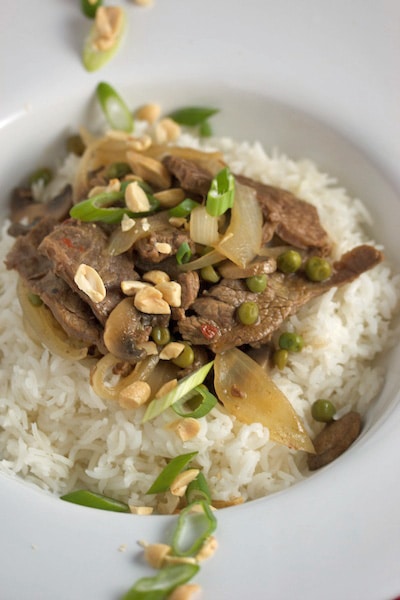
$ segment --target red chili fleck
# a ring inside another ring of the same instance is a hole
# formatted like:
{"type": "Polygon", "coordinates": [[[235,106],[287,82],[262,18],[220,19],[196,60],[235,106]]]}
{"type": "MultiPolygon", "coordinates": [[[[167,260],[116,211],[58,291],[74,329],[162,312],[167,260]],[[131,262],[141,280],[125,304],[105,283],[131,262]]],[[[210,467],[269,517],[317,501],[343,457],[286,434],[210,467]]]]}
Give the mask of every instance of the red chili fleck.
{"type": "Polygon", "coordinates": [[[212,325],[208,323],[204,323],[206,324],[201,325],[200,329],[203,336],[205,339],[209,340],[213,339],[218,332],[219,331],[218,327],[212,325]]]}
{"type": "Polygon", "coordinates": [[[64,236],[61,240],[62,243],[69,248],[73,248],[73,244],[71,240],[69,238],[65,237],[64,236]]]}

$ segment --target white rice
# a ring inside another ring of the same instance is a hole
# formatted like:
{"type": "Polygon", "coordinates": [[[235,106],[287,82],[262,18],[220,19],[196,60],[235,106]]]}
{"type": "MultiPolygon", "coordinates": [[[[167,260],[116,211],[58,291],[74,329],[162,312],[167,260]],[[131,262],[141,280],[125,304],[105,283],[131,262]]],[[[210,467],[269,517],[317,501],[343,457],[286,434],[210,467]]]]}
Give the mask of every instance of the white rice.
{"type": "MultiPolygon", "coordinates": [[[[29,339],[23,328],[20,308],[15,293],[17,274],[9,271],[0,263],[0,339],[1,357],[0,390],[0,470],[23,478],[55,494],[62,494],[75,488],[86,488],[124,500],[133,505],[154,504],[154,498],[143,495],[169,458],[190,451],[198,450],[197,461],[210,485],[214,499],[227,500],[241,496],[245,500],[258,498],[288,487],[307,476],[304,454],[270,442],[268,430],[259,424],[243,425],[217,407],[200,420],[201,428],[197,438],[184,442],[166,426],[177,417],[169,410],[153,421],[140,426],[143,410],[124,410],[117,405],[96,397],[89,384],[89,365],[60,359],[29,339]]],[[[293,328],[304,336],[306,344],[302,352],[291,356],[290,365],[274,374],[275,381],[288,398],[312,435],[320,428],[310,417],[310,406],[317,398],[330,398],[340,409],[347,410],[352,407],[364,414],[369,404],[379,393],[384,376],[373,360],[393,342],[395,334],[391,329],[391,320],[398,308],[400,292],[400,276],[393,275],[387,263],[383,263],[340,290],[333,289],[305,306],[285,324],[285,329],[293,328]]],[[[371,222],[367,210],[359,200],[352,198],[329,177],[308,160],[293,161],[277,152],[268,157],[260,144],[236,143],[227,139],[212,140],[212,147],[222,149],[233,171],[285,188],[318,207],[321,220],[334,242],[334,256],[338,257],[345,251],[363,242],[372,243],[362,229],[371,222]]],[[[14,241],[7,236],[5,225],[0,244],[0,253],[4,257],[14,241]]],[[[70,159],[62,170],[63,184],[75,162],[70,159]]],[[[185,134],[179,142],[183,145],[198,145],[198,141],[185,134]]]]}

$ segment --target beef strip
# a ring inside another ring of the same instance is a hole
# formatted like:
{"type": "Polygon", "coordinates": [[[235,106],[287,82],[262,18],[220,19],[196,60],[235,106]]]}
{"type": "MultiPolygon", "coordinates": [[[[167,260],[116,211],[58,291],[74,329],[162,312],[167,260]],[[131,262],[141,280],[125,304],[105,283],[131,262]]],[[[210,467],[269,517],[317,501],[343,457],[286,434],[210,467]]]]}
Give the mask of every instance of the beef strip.
{"type": "Polygon", "coordinates": [[[16,270],[32,292],[38,295],[49,308],[56,319],[65,332],[71,337],[84,342],[91,346],[96,346],[100,352],[104,353],[105,349],[102,339],[102,330],[100,325],[87,304],[60,278],[51,271],[51,263],[48,258],[38,253],[38,247],[41,242],[53,229],[57,223],[56,219],[44,218],[25,235],[18,238],[7,256],[5,261],[7,268],[16,270]]]}
{"type": "Polygon", "coordinates": [[[187,243],[194,254],[195,246],[189,235],[186,231],[178,229],[168,224],[163,228],[150,232],[149,236],[141,239],[136,242],[133,247],[134,253],[138,255],[138,264],[147,263],[159,263],[166,260],[168,257],[175,256],[182,243],[187,243]],[[161,252],[156,248],[158,243],[168,244],[171,248],[169,253],[161,252]]]}
{"type": "Polygon", "coordinates": [[[301,274],[296,273],[288,276],[278,272],[271,274],[268,279],[268,285],[263,293],[255,294],[249,291],[243,281],[225,279],[198,298],[190,307],[196,314],[185,318],[177,324],[183,339],[195,344],[206,344],[216,353],[246,344],[259,345],[269,341],[273,333],[286,318],[296,313],[302,305],[333,287],[341,286],[352,281],[362,273],[377,265],[383,258],[382,253],[370,246],[362,245],[346,253],[334,266],[335,270],[330,279],[319,283],[310,282],[301,274]],[[237,322],[235,311],[244,301],[257,302],[259,309],[259,320],[255,325],[247,326],[237,322]]]}
{"type": "Polygon", "coordinates": [[[163,162],[169,172],[177,178],[181,186],[187,193],[202,196],[206,196],[209,190],[211,182],[213,177],[211,173],[193,161],[176,156],[169,155],[164,158],[163,162]]]}
{"type": "Polygon", "coordinates": [[[185,317],[185,311],[190,308],[190,307],[196,299],[199,293],[200,287],[200,280],[197,271],[189,271],[187,272],[179,273],[176,278],[181,287],[181,306],[176,308],[172,308],[172,317],[175,321],[179,321],[185,317]]]}
{"type": "Polygon", "coordinates": [[[53,229],[51,233],[44,238],[39,247],[39,251],[51,261],[53,271],[68,284],[70,288],[80,295],[84,301],[88,303],[91,309],[100,322],[104,324],[108,316],[115,306],[121,301],[124,296],[121,290],[121,281],[126,280],[138,279],[133,263],[128,254],[113,256],[107,251],[108,243],[108,237],[105,231],[99,226],[93,223],[85,223],[69,219],[53,229]],[[90,266],[96,270],[102,279],[106,289],[106,296],[103,301],[96,303],[91,300],[87,294],[78,289],[74,281],[74,277],[78,267],[83,263],[90,266]]]}
{"type": "Polygon", "coordinates": [[[235,179],[242,184],[249,186],[256,190],[257,198],[262,208],[264,218],[263,239],[264,243],[270,242],[274,234],[289,244],[302,249],[316,248],[324,255],[329,255],[331,245],[328,234],[323,228],[320,222],[317,210],[314,206],[298,198],[290,192],[283,189],[263,184],[241,175],[237,175],[235,179]]]}
{"type": "MultiPolygon", "coordinates": [[[[302,249],[317,249],[321,254],[328,255],[331,247],[328,235],[321,225],[317,210],[314,206],[298,198],[290,192],[283,189],[263,184],[242,175],[235,175],[235,179],[240,183],[256,190],[257,198],[262,208],[264,218],[263,233],[263,243],[269,242],[275,234],[289,244],[302,249]]],[[[168,156],[163,160],[168,169],[178,180],[183,189],[190,193],[206,196],[210,187],[212,176],[209,172],[195,162],[175,156],[168,156]]]]}

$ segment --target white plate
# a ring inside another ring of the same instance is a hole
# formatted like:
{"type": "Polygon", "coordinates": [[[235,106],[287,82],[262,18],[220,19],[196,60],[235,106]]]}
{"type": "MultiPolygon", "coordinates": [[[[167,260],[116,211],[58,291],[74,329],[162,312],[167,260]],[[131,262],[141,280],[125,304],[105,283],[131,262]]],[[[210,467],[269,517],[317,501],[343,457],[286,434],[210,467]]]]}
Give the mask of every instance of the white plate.
{"type": "MultiPolygon", "coordinates": [[[[216,122],[217,132],[244,139],[259,139],[269,148],[276,146],[293,157],[308,156],[339,179],[349,190],[367,203],[374,217],[374,235],[384,242],[388,255],[397,260],[400,219],[398,158],[400,154],[400,72],[398,68],[400,7],[397,0],[371,1],[285,0],[273,3],[255,0],[248,4],[222,0],[155,0],[152,8],[140,8],[125,0],[131,31],[116,59],[102,70],[90,75],[81,67],[79,52],[88,23],[80,14],[78,1],[62,0],[16,1],[3,6],[0,23],[0,178],[4,200],[22,173],[56,150],[66,130],[87,118],[93,106],[93,91],[99,79],[113,83],[134,106],[149,100],[160,101],[167,109],[195,101],[222,107],[216,122]]],[[[203,566],[197,579],[203,586],[205,599],[265,598],[392,600],[400,594],[400,498],[398,429],[400,425],[399,373],[400,347],[390,355],[384,391],[369,416],[362,436],[344,456],[308,480],[274,496],[218,513],[219,552],[203,566]]],[[[158,516],[144,518],[97,511],[63,503],[20,482],[1,475],[0,599],[116,600],[141,576],[148,573],[136,544],[138,539],[160,540],[172,519],[158,516]]]]}

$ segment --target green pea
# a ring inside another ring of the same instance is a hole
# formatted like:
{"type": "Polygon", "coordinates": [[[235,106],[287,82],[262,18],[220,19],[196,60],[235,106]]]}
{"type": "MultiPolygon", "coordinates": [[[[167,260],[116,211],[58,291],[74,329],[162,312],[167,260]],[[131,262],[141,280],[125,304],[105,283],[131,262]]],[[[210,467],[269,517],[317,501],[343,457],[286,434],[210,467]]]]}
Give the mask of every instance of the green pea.
{"type": "Polygon", "coordinates": [[[273,363],[277,368],[281,370],[286,366],[288,359],[288,350],[284,349],[279,349],[274,352],[273,357],[273,363]]]}
{"type": "Polygon", "coordinates": [[[259,317],[259,308],[257,303],[248,301],[242,303],[237,310],[237,315],[239,322],[245,325],[252,325],[256,323],[259,317]]]}
{"type": "Polygon", "coordinates": [[[192,348],[189,344],[185,344],[185,348],[184,349],[179,356],[172,360],[172,363],[181,368],[186,368],[192,365],[194,361],[194,352],[192,348]]]}
{"type": "Polygon", "coordinates": [[[108,179],[116,179],[114,178],[120,179],[124,177],[132,172],[130,167],[128,163],[122,162],[117,162],[110,164],[107,168],[105,172],[105,177],[108,179]]]}
{"type": "Polygon", "coordinates": [[[46,185],[51,181],[53,176],[52,172],[49,168],[45,167],[38,169],[30,175],[29,180],[29,185],[32,185],[42,181],[44,185],[46,185]]]}
{"type": "Polygon", "coordinates": [[[336,409],[334,405],[331,401],[323,399],[317,399],[313,404],[311,408],[311,412],[312,416],[316,421],[321,422],[326,422],[324,423],[331,422],[336,412],[336,409]]]}
{"type": "Polygon", "coordinates": [[[212,265],[210,265],[205,267],[200,270],[200,274],[203,280],[206,281],[213,283],[217,283],[220,279],[219,275],[212,265]]]}
{"type": "Polygon", "coordinates": [[[66,143],[66,148],[68,153],[72,153],[78,156],[82,156],[85,150],[85,146],[81,137],[79,134],[74,134],[76,135],[71,135],[67,138],[66,143]]]}
{"type": "Polygon", "coordinates": [[[305,267],[305,272],[308,279],[315,282],[319,282],[323,281],[327,279],[331,276],[332,272],[332,268],[329,262],[325,259],[318,256],[314,256],[309,258],[306,262],[305,267]]]}
{"type": "Polygon", "coordinates": [[[267,276],[264,274],[259,274],[261,275],[257,275],[247,278],[246,279],[246,285],[249,290],[254,293],[260,293],[264,291],[266,289],[267,285],[267,276]]]}
{"type": "Polygon", "coordinates": [[[277,258],[277,269],[286,274],[296,272],[300,267],[302,263],[302,258],[299,252],[292,250],[288,250],[280,254],[277,258]]]}
{"type": "Polygon", "coordinates": [[[290,352],[300,352],[304,345],[304,341],[302,336],[293,332],[285,332],[280,335],[278,343],[280,349],[289,351],[290,352]]]}
{"type": "Polygon", "coordinates": [[[170,342],[171,338],[170,332],[168,328],[164,327],[154,327],[151,333],[151,337],[156,344],[161,346],[165,345],[170,342]]]}

